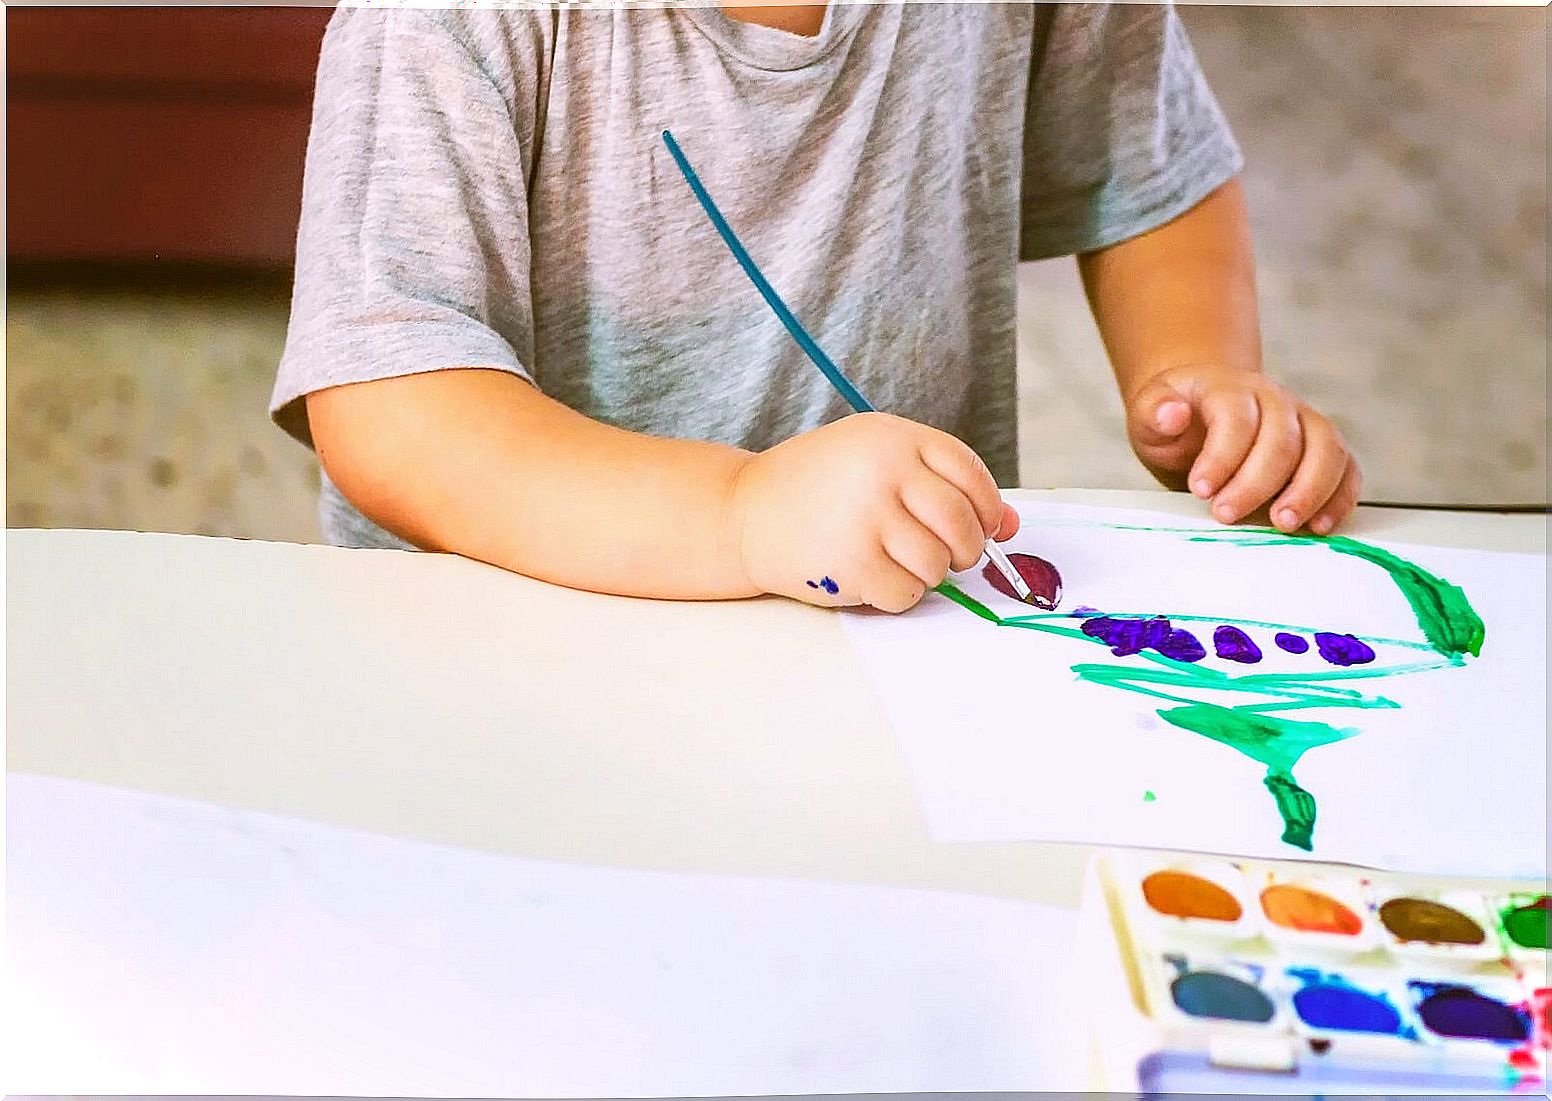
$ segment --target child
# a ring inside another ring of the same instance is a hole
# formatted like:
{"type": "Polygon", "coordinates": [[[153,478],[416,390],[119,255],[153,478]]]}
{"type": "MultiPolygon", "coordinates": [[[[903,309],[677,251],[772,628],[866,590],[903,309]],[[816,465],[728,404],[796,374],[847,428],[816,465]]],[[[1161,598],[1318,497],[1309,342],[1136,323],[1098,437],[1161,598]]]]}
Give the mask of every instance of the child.
{"type": "Polygon", "coordinates": [[[1160,481],[1211,500],[1215,517],[1231,523],[1266,505],[1279,529],[1330,532],[1357,501],[1359,472],[1329,421],[1262,375],[1248,226],[1238,182],[1241,158],[1171,8],[1150,5],[888,4],[787,7],[513,11],[339,10],[324,41],[308,160],[291,326],[273,400],[276,422],[316,449],[325,472],[320,516],[331,543],[449,550],[565,586],[665,598],[733,598],[774,592],[823,606],[863,604],[898,612],[1018,527],[995,487],[1016,482],[1014,349],[1017,261],[1075,253],[1124,399],[1133,449],[1160,481]],[[764,306],[705,218],[659,137],[670,128],[745,245],[820,344],[885,414],[852,415],[764,306]]]}

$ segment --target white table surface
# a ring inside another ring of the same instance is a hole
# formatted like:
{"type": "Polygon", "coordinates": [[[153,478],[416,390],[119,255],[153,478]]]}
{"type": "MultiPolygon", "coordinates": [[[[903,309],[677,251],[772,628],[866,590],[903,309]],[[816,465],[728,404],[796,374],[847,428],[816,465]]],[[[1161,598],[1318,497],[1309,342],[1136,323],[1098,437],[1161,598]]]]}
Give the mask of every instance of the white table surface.
{"type": "MultiPolygon", "coordinates": [[[[7,532],[8,769],[122,786],[479,850],[619,867],[939,888],[1077,906],[1085,848],[1034,843],[936,844],[928,837],[909,774],[834,614],[778,599],[723,603],[663,603],[566,591],[455,557],[139,533],[23,530],[7,532]]],[[[1467,514],[1362,509],[1347,531],[1361,538],[1545,553],[1547,517],[1467,514]]],[[[1202,505],[1180,494],[1029,490],[1018,498],[1143,508],[1203,518],[1202,505]]]]}

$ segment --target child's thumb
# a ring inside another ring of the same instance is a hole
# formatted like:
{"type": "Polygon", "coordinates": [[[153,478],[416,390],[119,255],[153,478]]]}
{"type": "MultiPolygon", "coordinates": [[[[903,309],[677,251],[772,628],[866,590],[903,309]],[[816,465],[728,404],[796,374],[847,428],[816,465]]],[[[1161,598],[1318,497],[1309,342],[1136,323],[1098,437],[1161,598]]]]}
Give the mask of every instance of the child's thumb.
{"type": "Polygon", "coordinates": [[[1190,428],[1193,418],[1192,406],[1187,398],[1166,382],[1155,380],[1145,385],[1132,399],[1128,412],[1129,427],[1134,442],[1145,447],[1161,447],[1177,441],[1190,428]]]}

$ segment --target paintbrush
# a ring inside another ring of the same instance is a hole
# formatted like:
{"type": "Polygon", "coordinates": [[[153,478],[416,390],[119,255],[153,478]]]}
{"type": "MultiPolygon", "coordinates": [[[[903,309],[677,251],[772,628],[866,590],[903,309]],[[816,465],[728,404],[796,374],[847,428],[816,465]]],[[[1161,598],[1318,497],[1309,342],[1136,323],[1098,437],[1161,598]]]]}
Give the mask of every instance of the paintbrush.
{"type": "MultiPolygon", "coordinates": [[[[661,133],[665,144],[702,208],[737,262],[798,345],[853,409],[860,413],[877,411],[812,338],[763,275],[719,210],[670,132],[666,129],[661,133]]],[[[1023,602],[1032,603],[1031,589],[992,538],[986,539],[985,553],[998,571],[1003,575],[1023,602]]]]}

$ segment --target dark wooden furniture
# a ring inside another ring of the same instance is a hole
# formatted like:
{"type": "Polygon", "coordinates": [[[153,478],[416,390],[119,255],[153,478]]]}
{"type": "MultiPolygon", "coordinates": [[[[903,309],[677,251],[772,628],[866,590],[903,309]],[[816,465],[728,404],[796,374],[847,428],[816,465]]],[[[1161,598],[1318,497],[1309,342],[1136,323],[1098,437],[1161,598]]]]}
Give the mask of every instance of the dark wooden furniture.
{"type": "Polygon", "coordinates": [[[7,19],[8,261],[202,263],[286,268],[292,262],[314,73],[329,8],[12,8],[7,19]]]}

